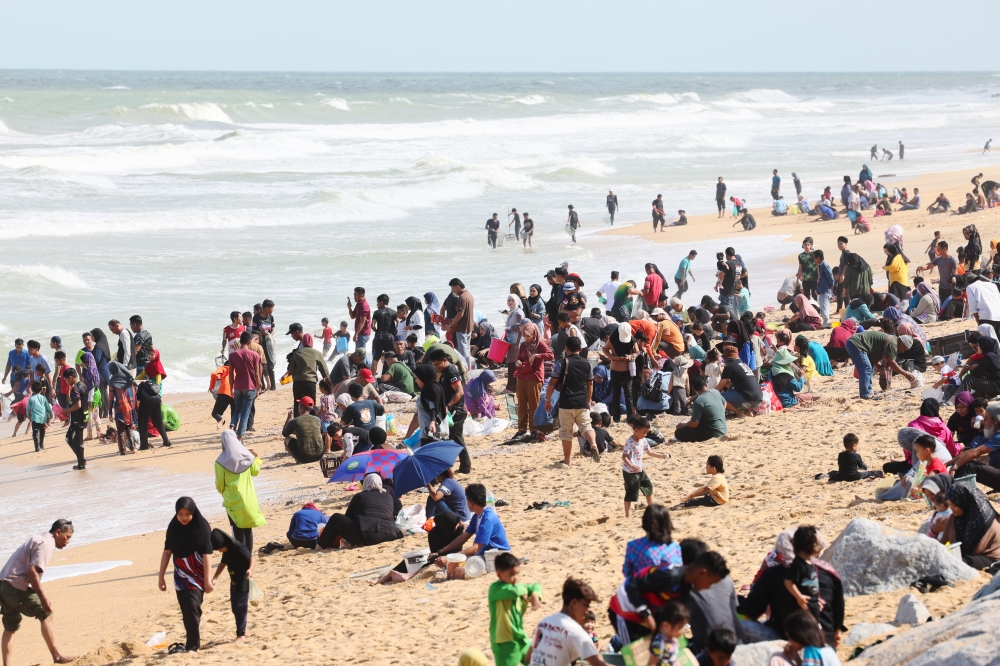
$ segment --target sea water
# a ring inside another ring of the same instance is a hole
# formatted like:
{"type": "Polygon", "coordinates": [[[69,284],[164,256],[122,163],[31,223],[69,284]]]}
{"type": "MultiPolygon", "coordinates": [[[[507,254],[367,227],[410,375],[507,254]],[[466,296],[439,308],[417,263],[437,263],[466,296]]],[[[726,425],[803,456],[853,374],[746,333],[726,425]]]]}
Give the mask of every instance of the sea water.
{"type": "Polygon", "coordinates": [[[797,251],[797,245],[769,235],[765,218],[755,232],[713,242],[669,245],[592,234],[607,225],[603,198],[612,187],[620,199],[619,223],[649,219],[650,201],[662,192],[669,214],[684,208],[690,215],[714,211],[714,183],[719,175],[752,206],[768,206],[771,169],[779,168],[787,199],[793,191],[790,172],[798,172],[810,201],[828,184],[837,187],[845,173],[855,178],[875,142],[897,153],[897,159],[870,165],[876,176],[995,165],[1000,158],[980,157],[981,148],[1000,118],[1000,78],[993,74],[729,74],[695,75],[534,74],[512,75],[64,72],[0,71],[0,345],[7,349],[15,337],[40,339],[59,333],[70,351],[78,348],[80,331],[141,313],[168,370],[165,391],[206,390],[230,310],[245,311],[266,298],[275,300],[281,356],[292,346],[283,333],[294,320],[316,333],[325,315],[336,329],[354,285],[365,285],[370,298],[387,292],[393,305],[431,290],[443,298],[451,277],[462,277],[476,298],[477,309],[498,324],[510,282],[545,284],[543,272],[564,260],[584,277],[592,295],[613,269],[641,282],[644,262],[654,261],[669,279],[690,247],[700,250],[689,299],[711,291],[714,253],[733,243],[748,265],[755,308],[770,302],[790,265],[776,260],[797,251]],[[505,225],[510,207],[530,212],[537,225],[533,251],[509,242],[496,252],[486,247],[485,220],[496,211],[505,225]],[[577,207],[583,227],[575,245],[563,231],[568,203],[577,207]],[[906,144],[906,160],[898,161],[899,140],[906,144]]]}

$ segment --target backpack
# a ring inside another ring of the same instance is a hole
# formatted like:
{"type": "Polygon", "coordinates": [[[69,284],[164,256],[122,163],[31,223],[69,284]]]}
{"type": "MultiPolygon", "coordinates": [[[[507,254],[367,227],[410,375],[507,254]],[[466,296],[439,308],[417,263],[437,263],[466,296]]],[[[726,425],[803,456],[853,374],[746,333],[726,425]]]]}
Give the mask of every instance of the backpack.
{"type": "Polygon", "coordinates": [[[659,403],[662,402],[664,396],[663,377],[663,372],[654,372],[648,381],[640,385],[640,393],[642,397],[651,402],[659,403]]]}

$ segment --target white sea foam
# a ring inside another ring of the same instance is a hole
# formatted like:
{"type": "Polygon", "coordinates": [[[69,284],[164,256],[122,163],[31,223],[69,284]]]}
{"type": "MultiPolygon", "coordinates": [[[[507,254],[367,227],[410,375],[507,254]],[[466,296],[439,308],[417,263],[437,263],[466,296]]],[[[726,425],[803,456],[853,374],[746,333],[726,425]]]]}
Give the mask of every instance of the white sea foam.
{"type": "Polygon", "coordinates": [[[105,87],[102,89],[107,90],[130,90],[130,88],[126,86],[122,85],[117,85],[113,86],[105,87]]]}
{"type": "Polygon", "coordinates": [[[203,121],[233,124],[232,120],[218,104],[207,102],[189,103],[170,104],[156,103],[144,105],[140,109],[159,111],[163,112],[168,111],[194,121],[203,121]]]}
{"type": "Polygon", "coordinates": [[[327,106],[343,111],[350,111],[348,104],[344,99],[336,98],[330,98],[322,101],[321,104],[327,106]]]}
{"type": "Polygon", "coordinates": [[[45,570],[45,582],[50,582],[61,579],[95,574],[125,566],[131,566],[133,563],[127,560],[118,560],[114,561],[106,561],[47,567],[45,570]]]}
{"type": "Polygon", "coordinates": [[[512,101],[525,105],[530,105],[544,104],[546,101],[544,96],[536,94],[519,97],[514,97],[512,101]]]}
{"type": "Polygon", "coordinates": [[[74,273],[60,267],[36,264],[34,265],[0,265],[0,275],[14,275],[34,280],[41,279],[63,287],[74,289],[88,289],[87,285],[84,280],[74,273]]]}

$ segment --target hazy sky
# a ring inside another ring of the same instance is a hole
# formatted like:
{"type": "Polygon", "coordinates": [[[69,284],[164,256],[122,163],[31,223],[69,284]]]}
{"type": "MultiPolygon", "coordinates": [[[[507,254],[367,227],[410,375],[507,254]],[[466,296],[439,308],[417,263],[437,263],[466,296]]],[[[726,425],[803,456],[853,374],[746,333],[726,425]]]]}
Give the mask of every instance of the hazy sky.
{"type": "Polygon", "coordinates": [[[309,71],[650,71],[677,72],[732,71],[837,71],[990,70],[996,37],[981,22],[998,8],[994,0],[969,0],[960,3],[872,0],[859,4],[797,0],[631,1],[455,0],[269,0],[178,0],[154,2],[147,0],[0,0],[5,31],[0,44],[0,68],[77,69],[309,71]]]}

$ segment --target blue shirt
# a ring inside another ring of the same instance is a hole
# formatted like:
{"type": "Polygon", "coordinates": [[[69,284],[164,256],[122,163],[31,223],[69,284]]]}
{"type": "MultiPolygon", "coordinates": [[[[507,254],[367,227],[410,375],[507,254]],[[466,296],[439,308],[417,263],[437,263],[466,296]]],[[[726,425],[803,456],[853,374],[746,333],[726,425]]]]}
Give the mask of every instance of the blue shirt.
{"type": "Polygon", "coordinates": [[[787,204],[783,199],[779,199],[774,201],[774,208],[775,212],[780,213],[787,213],[787,204]]]}
{"type": "Polygon", "coordinates": [[[681,280],[686,279],[687,275],[690,270],[690,260],[687,256],[681,260],[674,279],[681,280]]]}
{"type": "Polygon", "coordinates": [[[474,542],[482,545],[477,554],[482,555],[486,550],[495,549],[510,551],[510,549],[505,530],[493,507],[487,506],[480,515],[474,515],[465,531],[467,533],[474,534],[474,542]]]}
{"type": "Polygon", "coordinates": [[[289,528],[286,536],[290,539],[305,541],[318,539],[319,534],[318,525],[327,523],[328,519],[322,512],[316,509],[302,509],[294,513],[290,521],[289,528]]]}
{"type": "Polygon", "coordinates": [[[778,175],[774,175],[772,178],[772,190],[778,189],[780,184],[781,179],[778,175]]]}
{"type": "Polygon", "coordinates": [[[817,291],[820,293],[825,293],[833,290],[834,280],[831,267],[827,262],[823,261],[818,267],[818,274],[817,291]]]}
{"type": "Polygon", "coordinates": [[[989,466],[996,468],[1000,466],[1000,433],[996,433],[993,437],[987,439],[981,436],[974,439],[968,448],[975,448],[981,446],[985,447],[990,450],[989,457],[989,466]]]}
{"type": "Polygon", "coordinates": [[[46,358],[40,354],[36,357],[29,355],[29,362],[31,370],[31,377],[35,378],[35,371],[36,367],[41,366],[43,367],[45,373],[52,372],[46,358]]]}
{"type": "Polygon", "coordinates": [[[21,369],[28,369],[30,362],[30,356],[26,348],[22,348],[20,353],[16,351],[16,349],[9,351],[8,358],[8,363],[11,367],[12,370],[20,368],[21,369]]]}
{"type": "Polygon", "coordinates": [[[446,478],[440,485],[438,490],[444,494],[442,501],[451,511],[458,515],[462,522],[469,522],[473,515],[468,508],[465,491],[459,483],[453,478],[446,478]]]}

